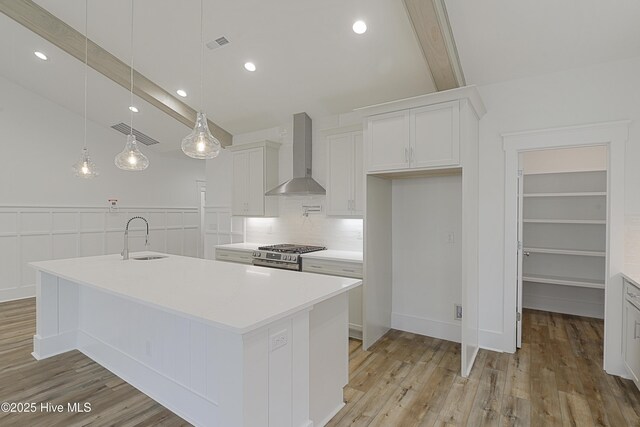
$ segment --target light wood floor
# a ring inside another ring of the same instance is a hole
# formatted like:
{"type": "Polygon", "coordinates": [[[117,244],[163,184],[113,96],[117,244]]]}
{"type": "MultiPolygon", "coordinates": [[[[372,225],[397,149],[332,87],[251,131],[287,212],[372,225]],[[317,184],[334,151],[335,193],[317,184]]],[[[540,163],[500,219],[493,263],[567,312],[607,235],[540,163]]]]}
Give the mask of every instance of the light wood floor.
{"type": "MultiPolygon", "coordinates": [[[[445,341],[392,330],[368,351],[363,351],[358,341],[350,341],[350,383],[345,389],[346,405],[328,425],[333,426],[455,426],[459,425],[530,426],[640,426],[640,394],[632,382],[608,375],[601,370],[603,323],[599,320],[527,310],[524,316],[524,346],[516,355],[481,351],[469,379],[458,376],[460,364],[459,345],[445,341]]],[[[35,327],[35,304],[33,299],[0,304],[0,402],[91,402],[92,412],[83,414],[0,414],[0,426],[176,426],[188,424],[77,351],[37,362],[30,355],[35,327]]]]}

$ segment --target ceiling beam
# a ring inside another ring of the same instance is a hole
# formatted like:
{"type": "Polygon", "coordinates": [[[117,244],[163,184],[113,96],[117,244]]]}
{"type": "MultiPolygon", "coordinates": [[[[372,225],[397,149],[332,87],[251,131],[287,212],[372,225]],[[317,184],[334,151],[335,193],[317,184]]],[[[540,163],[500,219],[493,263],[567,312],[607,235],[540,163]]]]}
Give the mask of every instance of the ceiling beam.
{"type": "MultiPolygon", "coordinates": [[[[82,62],[85,60],[85,36],[31,0],[0,0],[0,11],[17,22],[82,62]]],[[[161,87],[146,77],[134,70],[134,83],[133,90],[134,94],[189,127],[194,127],[197,111],[172,95],[161,87]]],[[[106,50],[92,41],[88,39],[88,65],[92,68],[126,89],[130,90],[130,67],[125,63],[106,50]]],[[[232,145],[232,135],[212,121],[208,120],[209,129],[224,147],[232,145]]]]}
{"type": "Polygon", "coordinates": [[[443,0],[403,0],[418,41],[431,73],[436,89],[440,91],[465,86],[465,81],[454,40],[443,0]]]}

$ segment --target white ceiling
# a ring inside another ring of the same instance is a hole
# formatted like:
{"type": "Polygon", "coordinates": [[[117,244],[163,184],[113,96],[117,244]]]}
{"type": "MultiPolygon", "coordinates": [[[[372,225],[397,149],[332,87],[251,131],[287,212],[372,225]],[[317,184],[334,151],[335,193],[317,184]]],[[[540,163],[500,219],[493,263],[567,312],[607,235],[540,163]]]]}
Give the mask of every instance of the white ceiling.
{"type": "Polygon", "coordinates": [[[519,1],[509,0],[445,0],[448,13],[465,76],[468,84],[485,84],[573,68],[640,55],[640,0],[540,0],[519,1]]]}
{"type": "MultiPolygon", "coordinates": [[[[205,43],[224,34],[232,43],[213,51],[205,49],[205,108],[210,119],[235,134],[276,126],[291,120],[292,114],[305,110],[313,118],[343,113],[362,106],[432,92],[435,88],[401,0],[280,0],[276,1],[250,0],[239,1],[205,0],[205,43]],[[369,30],[361,37],[352,32],[351,25],[357,18],[366,20],[369,30]],[[255,73],[246,72],[242,66],[249,59],[259,67],[255,73]]],[[[189,95],[184,101],[198,110],[199,105],[199,1],[135,0],[135,69],[170,92],[182,87],[189,95]]],[[[0,19],[0,55],[11,60],[0,63],[0,73],[74,111],[82,112],[82,64],[2,15],[0,19]],[[35,49],[44,49],[51,59],[46,62],[39,61],[32,55],[35,49]]],[[[130,0],[89,1],[89,37],[125,62],[130,63],[130,0]]],[[[128,120],[128,92],[93,71],[90,76],[90,118],[106,125],[128,120]]],[[[178,149],[181,139],[189,129],[138,100],[141,112],[136,115],[135,127],[161,141],[164,151],[178,149]]],[[[35,0],[42,6],[81,32],[84,32],[84,0],[35,0]]]]}

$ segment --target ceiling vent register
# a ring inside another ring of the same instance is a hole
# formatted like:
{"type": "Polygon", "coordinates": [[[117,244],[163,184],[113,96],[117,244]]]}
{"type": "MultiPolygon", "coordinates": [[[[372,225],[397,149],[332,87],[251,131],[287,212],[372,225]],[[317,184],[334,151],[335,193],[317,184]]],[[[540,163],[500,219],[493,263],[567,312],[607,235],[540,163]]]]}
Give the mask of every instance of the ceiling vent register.
{"type": "MultiPolygon", "coordinates": [[[[160,142],[139,131],[134,128],[132,133],[135,135],[137,141],[147,146],[158,144],[160,142]]],[[[130,126],[122,122],[111,126],[111,128],[120,132],[126,135],[130,135],[130,126]]]]}
{"type": "Polygon", "coordinates": [[[216,39],[206,43],[207,48],[211,50],[217,49],[230,43],[230,42],[226,37],[222,36],[218,38],[216,38],[216,39]]]}

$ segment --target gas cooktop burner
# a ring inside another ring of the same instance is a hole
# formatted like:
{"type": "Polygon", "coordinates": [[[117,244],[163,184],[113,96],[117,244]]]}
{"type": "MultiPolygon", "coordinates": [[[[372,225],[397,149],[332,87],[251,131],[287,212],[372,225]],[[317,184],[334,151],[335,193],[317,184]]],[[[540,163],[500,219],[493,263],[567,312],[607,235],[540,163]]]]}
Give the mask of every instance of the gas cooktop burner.
{"type": "Polygon", "coordinates": [[[325,250],[327,247],[305,245],[289,244],[276,244],[278,245],[262,246],[257,249],[274,252],[285,253],[302,254],[316,251],[325,250]]]}

